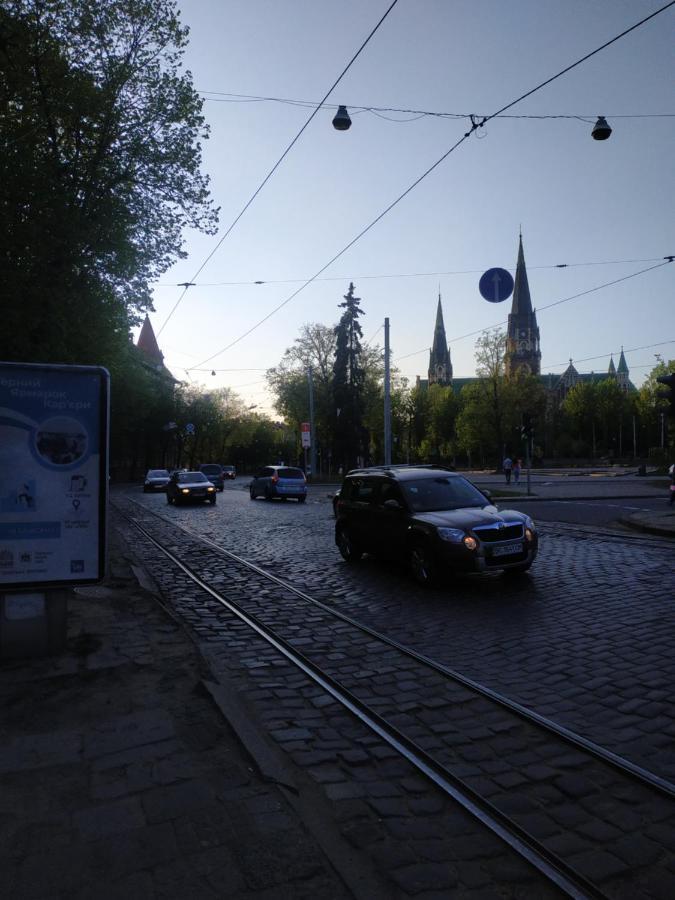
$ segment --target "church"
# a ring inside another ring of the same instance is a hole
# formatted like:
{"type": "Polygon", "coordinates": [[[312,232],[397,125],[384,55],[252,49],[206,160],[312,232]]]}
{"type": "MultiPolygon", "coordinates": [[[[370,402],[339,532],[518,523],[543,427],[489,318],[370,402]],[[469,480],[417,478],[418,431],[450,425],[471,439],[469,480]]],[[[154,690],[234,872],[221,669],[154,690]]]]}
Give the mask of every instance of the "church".
{"type": "MultiPolygon", "coordinates": [[[[543,384],[556,398],[558,403],[562,402],[569,391],[579,383],[600,382],[613,377],[624,391],[632,391],[636,389],[630,381],[628,368],[623,349],[616,367],[612,355],[606,372],[579,373],[570,358],[569,366],[562,375],[553,373],[541,374],[540,334],[535,311],[532,306],[521,234],[519,244],[511,310],[508,319],[504,370],[507,378],[513,377],[520,372],[538,376],[543,384]]],[[[455,377],[445,331],[440,291],[439,293],[433,341],[430,353],[427,379],[417,377],[416,386],[426,389],[431,384],[450,385],[457,394],[465,385],[477,381],[476,377],[455,377]]]]}

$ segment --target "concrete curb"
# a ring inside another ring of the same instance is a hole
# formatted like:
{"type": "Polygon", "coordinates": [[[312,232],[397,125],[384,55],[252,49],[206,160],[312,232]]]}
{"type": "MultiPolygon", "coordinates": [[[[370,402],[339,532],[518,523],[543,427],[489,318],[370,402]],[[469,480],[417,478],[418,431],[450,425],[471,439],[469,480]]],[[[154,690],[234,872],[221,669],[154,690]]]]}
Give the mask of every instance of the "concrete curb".
{"type": "Polygon", "coordinates": [[[675,538],[675,511],[670,513],[666,512],[658,513],[651,512],[648,514],[636,513],[626,516],[619,517],[618,521],[622,524],[632,529],[665,537],[675,538]]]}

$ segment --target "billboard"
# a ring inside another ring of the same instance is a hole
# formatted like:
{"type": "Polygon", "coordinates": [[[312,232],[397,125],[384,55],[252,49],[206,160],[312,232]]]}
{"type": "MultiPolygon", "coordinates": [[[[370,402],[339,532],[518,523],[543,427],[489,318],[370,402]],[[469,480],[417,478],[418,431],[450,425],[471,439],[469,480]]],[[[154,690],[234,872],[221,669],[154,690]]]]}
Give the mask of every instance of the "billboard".
{"type": "Polygon", "coordinates": [[[101,580],[105,573],[105,534],[108,474],[109,373],[101,367],[27,364],[0,362],[0,589],[61,587],[67,584],[92,583],[101,580]]]}

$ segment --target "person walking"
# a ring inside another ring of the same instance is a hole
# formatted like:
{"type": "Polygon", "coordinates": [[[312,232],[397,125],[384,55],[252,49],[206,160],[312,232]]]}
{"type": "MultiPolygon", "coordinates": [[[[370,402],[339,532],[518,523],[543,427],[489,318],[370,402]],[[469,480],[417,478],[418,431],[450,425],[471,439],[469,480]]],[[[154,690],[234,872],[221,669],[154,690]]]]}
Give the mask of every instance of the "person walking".
{"type": "Polygon", "coordinates": [[[511,458],[508,456],[506,456],[503,461],[502,465],[503,471],[505,476],[506,484],[510,484],[513,464],[511,458]]]}
{"type": "Polygon", "coordinates": [[[519,483],[520,476],[522,467],[520,459],[516,459],[513,465],[512,470],[513,477],[515,485],[519,483]]]}

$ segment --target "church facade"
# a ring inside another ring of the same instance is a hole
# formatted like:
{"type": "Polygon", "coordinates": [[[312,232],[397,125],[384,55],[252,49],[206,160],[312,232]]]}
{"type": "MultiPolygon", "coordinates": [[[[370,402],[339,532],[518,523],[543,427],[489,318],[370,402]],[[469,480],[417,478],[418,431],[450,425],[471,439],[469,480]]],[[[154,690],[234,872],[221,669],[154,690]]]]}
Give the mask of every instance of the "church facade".
{"type": "MultiPolygon", "coordinates": [[[[623,348],[616,366],[611,355],[606,372],[579,373],[570,358],[569,366],[562,375],[553,373],[541,374],[541,363],[540,333],[535,310],[532,305],[521,234],[519,244],[511,310],[508,318],[504,364],[505,377],[512,378],[520,374],[537,375],[559,405],[571,389],[581,383],[597,383],[612,377],[625,392],[636,390],[631,382],[623,348]]],[[[428,376],[425,380],[417,375],[416,386],[424,389],[435,383],[452,387],[457,394],[467,384],[477,381],[476,377],[455,377],[445,331],[441,301],[441,296],[439,291],[433,342],[430,352],[428,376]]]]}

